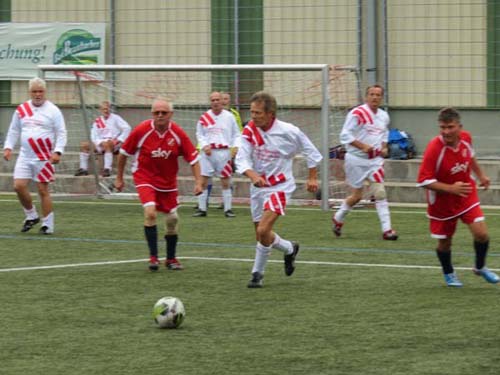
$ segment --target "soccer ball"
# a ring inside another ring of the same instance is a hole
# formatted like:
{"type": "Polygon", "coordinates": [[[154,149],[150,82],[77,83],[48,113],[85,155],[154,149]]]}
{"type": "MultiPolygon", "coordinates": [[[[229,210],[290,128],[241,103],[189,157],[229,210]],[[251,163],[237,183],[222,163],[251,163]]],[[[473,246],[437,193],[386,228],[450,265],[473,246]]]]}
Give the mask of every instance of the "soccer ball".
{"type": "Polygon", "coordinates": [[[156,302],[153,308],[153,318],[157,325],[161,328],[178,328],[182,323],[185,317],[185,309],[183,304],[181,300],[175,297],[168,296],[160,299],[156,302]]]}

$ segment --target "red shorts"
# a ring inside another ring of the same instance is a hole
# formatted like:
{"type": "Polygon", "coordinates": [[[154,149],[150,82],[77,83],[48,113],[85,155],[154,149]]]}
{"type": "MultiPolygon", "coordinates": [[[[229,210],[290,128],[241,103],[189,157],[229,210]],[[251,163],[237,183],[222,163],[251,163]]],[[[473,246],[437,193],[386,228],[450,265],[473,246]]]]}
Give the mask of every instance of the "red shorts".
{"type": "Polygon", "coordinates": [[[159,191],[150,186],[141,186],[136,188],[141,202],[144,207],[150,205],[155,205],[157,211],[168,213],[174,210],[178,207],[178,192],[176,191],[165,192],[159,191]]]}
{"type": "Polygon", "coordinates": [[[458,219],[459,219],[465,224],[470,224],[475,222],[484,221],[484,215],[479,204],[462,215],[456,217],[452,219],[442,221],[433,219],[430,219],[430,226],[431,236],[434,238],[443,239],[452,237],[455,232],[458,219]]]}

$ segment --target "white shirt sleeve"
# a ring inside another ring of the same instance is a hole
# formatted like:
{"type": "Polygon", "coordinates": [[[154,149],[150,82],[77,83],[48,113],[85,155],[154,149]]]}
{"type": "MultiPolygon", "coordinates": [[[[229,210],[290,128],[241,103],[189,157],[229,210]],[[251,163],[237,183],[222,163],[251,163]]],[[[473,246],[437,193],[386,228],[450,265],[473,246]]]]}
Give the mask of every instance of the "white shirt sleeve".
{"type": "Polygon", "coordinates": [[[321,154],[315,146],[305,134],[298,128],[298,132],[297,136],[299,141],[302,154],[306,157],[307,163],[307,168],[312,168],[317,167],[320,162],[321,162],[323,158],[321,154]]]}
{"type": "Polygon", "coordinates": [[[127,138],[131,131],[131,128],[129,124],[120,116],[115,114],[117,120],[116,123],[117,127],[120,129],[120,133],[118,137],[117,136],[117,141],[124,142],[126,138],[127,138]]]}
{"type": "Polygon", "coordinates": [[[237,173],[242,174],[247,171],[253,169],[253,161],[252,157],[253,147],[246,139],[241,139],[241,143],[235,158],[236,170],[237,173]]]}
{"type": "Polygon", "coordinates": [[[201,150],[202,149],[209,144],[209,143],[206,136],[204,131],[203,126],[200,122],[197,122],[196,129],[196,136],[198,144],[201,150]]]}
{"type": "Polygon", "coordinates": [[[55,127],[56,139],[54,150],[54,152],[58,152],[63,153],[67,142],[67,133],[64,118],[60,110],[58,108],[54,118],[54,123],[55,127]]]}
{"type": "Polygon", "coordinates": [[[355,132],[356,128],[358,125],[358,120],[356,116],[355,116],[350,112],[347,116],[340,134],[340,142],[345,145],[350,144],[354,141],[356,140],[355,132]]]}
{"type": "Polygon", "coordinates": [[[232,116],[233,121],[231,121],[231,126],[232,138],[231,147],[235,147],[239,148],[241,145],[241,133],[237,123],[236,120],[232,114],[231,118],[232,116]]]}
{"type": "Polygon", "coordinates": [[[387,145],[389,136],[389,131],[390,119],[388,114],[386,114],[385,117],[385,124],[386,124],[384,136],[383,140],[387,145]]]}
{"type": "Polygon", "coordinates": [[[94,143],[94,145],[98,146],[99,140],[99,135],[98,135],[96,123],[94,122],[91,127],[90,134],[92,143],[94,143]]]}
{"type": "Polygon", "coordinates": [[[17,143],[19,139],[21,131],[21,122],[17,113],[17,111],[14,111],[4,144],[4,149],[9,149],[13,150],[17,143]]]}

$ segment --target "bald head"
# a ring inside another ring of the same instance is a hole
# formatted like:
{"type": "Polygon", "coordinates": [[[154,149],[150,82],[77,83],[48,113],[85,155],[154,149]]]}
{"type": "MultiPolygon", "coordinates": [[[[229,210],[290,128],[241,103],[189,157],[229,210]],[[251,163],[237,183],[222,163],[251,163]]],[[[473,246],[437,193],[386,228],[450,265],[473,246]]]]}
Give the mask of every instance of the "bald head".
{"type": "Polygon", "coordinates": [[[161,131],[165,130],[168,126],[173,115],[173,104],[167,100],[163,98],[156,98],[153,102],[151,109],[152,114],[155,128],[161,131]]]}

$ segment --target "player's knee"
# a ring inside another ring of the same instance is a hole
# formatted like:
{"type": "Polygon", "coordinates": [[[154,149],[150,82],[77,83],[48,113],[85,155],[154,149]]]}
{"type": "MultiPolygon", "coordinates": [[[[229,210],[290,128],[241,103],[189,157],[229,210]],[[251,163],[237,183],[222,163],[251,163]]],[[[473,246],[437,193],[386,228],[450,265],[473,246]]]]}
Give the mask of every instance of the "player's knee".
{"type": "Polygon", "coordinates": [[[452,239],[449,237],[441,239],[438,240],[438,244],[436,250],[439,252],[449,252],[451,251],[452,239]]]}
{"type": "Polygon", "coordinates": [[[23,181],[22,181],[15,179],[14,182],[14,189],[16,193],[18,193],[22,192],[28,188],[28,184],[23,181]]]}
{"type": "Polygon", "coordinates": [[[157,215],[156,209],[154,205],[149,205],[144,207],[144,221],[146,226],[149,226],[156,225],[156,221],[157,215]]]}
{"type": "Polygon", "coordinates": [[[90,150],[89,142],[87,141],[83,141],[81,142],[80,143],[80,148],[81,152],[87,152],[87,154],[90,150]]]}
{"type": "Polygon", "coordinates": [[[202,189],[205,190],[208,188],[209,182],[209,178],[205,176],[202,176],[202,189]]]}
{"type": "Polygon", "coordinates": [[[42,199],[50,196],[50,192],[47,185],[43,184],[39,183],[41,184],[38,184],[38,193],[39,195],[42,199]]]}
{"type": "Polygon", "coordinates": [[[147,226],[151,226],[156,225],[156,214],[149,213],[147,214],[146,214],[144,218],[145,220],[145,225],[147,226]]]}
{"type": "Polygon", "coordinates": [[[477,242],[481,243],[485,243],[489,241],[489,236],[487,232],[485,231],[483,232],[479,232],[474,234],[474,241],[477,242]]]}
{"type": "Polygon", "coordinates": [[[103,143],[102,145],[105,152],[112,152],[114,147],[113,141],[109,140],[104,142],[103,143]]]}
{"type": "Polygon", "coordinates": [[[372,186],[372,194],[376,201],[378,201],[385,200],[387,197],[385,188],[383,184],[379,183],[374,183],[372,186]]]}
{"type": "Polygon", "coordinates": [[[259,225],[256,230],[256,233],[257,239],[262,245],[266,246],[270,246],[272,242],[271,237],[271,231],[267,226],[259,225]]]}
{"type": "Polygon", "coordinates": [[[362,189],[353,189],[350,195],[346,198],[346,202],[349,206],[353,207],[355,205],[362,199],[362,189]]]}
{"type": "Polygon", "coordinates": [[[178,228],[178,217],[177,212],[166,213],[165,219],[166,233],[168,235],[173,235],[177,234],[178,228]]]}
{"type": "Polygon", "coordinates": [[[223,189],[225,190],[230,189],[231,183],[231,179],[229,178],[221,178],[221,182],[222,188],[223,189]]]}

